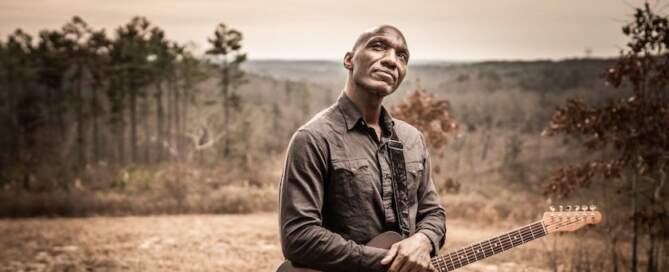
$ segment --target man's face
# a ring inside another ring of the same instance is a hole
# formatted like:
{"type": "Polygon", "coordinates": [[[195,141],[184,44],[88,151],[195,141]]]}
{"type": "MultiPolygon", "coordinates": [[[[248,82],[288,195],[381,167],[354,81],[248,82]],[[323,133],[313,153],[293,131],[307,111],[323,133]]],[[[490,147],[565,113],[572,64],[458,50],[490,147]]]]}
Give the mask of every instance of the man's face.
{"type": "Polygon", "coordinates": [[[364,89],[372,91],[376,95],[383,97],[392,93],[397,89],[403,80],[406,74],[409,55],[405,39],[401,33],[394,28],[388,27],[384,27],[370,33],[363,34],[354,49],[354,52],[346,54],[344,61],[345,67],[351,71],[353,82],[364,89]]]}

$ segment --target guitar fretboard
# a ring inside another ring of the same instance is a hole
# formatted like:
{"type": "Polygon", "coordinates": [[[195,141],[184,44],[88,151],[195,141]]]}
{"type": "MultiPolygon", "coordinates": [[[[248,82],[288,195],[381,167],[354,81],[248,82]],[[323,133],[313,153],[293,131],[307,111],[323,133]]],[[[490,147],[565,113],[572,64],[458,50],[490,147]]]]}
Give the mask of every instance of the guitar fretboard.
{"type": "Polygon", "coordinates": [[[431,261],[434,267],[440,272],[451,271],[464,266],[510,249],[541,237],[545,236],[547,232],[541,220],[525,226],[500,235],[484,241],[467,246],[455,251],[433,258],[431,261]]]}

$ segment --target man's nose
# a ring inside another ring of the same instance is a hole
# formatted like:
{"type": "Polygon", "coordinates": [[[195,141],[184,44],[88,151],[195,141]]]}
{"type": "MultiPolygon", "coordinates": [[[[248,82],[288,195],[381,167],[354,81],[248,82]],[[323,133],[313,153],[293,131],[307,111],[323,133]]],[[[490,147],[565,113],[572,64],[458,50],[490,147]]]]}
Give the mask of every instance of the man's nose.
{"type": "Polygon", "coordinates": [[[381,60],[381,64],[386,67],[394,70],[397,66],[398,59],[394,50],[392,48],[391,50],[387,50],[381,60]]]}

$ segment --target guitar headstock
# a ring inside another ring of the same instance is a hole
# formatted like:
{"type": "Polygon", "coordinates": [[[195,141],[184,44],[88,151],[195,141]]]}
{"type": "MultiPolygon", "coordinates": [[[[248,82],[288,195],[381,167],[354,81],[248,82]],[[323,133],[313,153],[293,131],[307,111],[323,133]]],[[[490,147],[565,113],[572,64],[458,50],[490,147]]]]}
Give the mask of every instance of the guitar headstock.
{"type": "Polygon", "coordinates": [[[566,206],[560,205],[558,210],[551,206],[551,211],[544,213],[542,221],[546,229],[547,233],[564,232],[570,232],[575,231],[587,225],[596,224],[600,223],[602,218],[601,214],[594,205],[568,205],[566,206]]]}

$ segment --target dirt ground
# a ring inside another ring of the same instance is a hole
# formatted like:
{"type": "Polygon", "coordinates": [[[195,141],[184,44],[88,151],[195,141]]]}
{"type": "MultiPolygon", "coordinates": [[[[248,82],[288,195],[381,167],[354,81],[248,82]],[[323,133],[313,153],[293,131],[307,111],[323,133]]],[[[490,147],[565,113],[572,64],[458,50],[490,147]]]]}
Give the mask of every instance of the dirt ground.
{"type": "MultiPolygon", "coordinates": [[[[273,213],[244,215],[198,215],[119,217],[102,217],[71,219],[49,218],[0,220],[0,271],[274,271],[282,259],[278,236],[277,215],[273,213]]],[[[463,268],[457,271],[540,271],[546,266],[541,260],[550,238],[543,239],[463,268]]],[[[474,225],[466,222],[449,220],[448,225],[447,245],[442,249],[442,253],[482,240],[507,229],[474,225]]]]}

